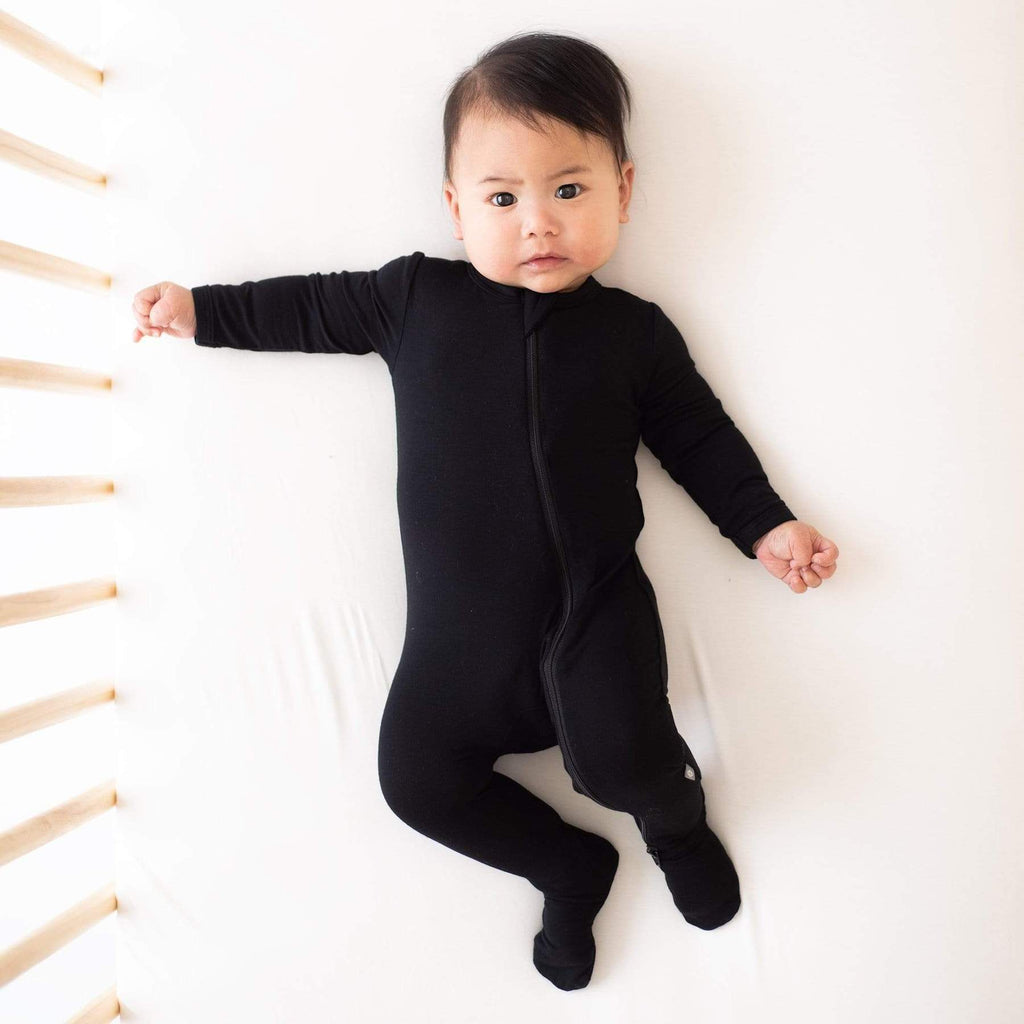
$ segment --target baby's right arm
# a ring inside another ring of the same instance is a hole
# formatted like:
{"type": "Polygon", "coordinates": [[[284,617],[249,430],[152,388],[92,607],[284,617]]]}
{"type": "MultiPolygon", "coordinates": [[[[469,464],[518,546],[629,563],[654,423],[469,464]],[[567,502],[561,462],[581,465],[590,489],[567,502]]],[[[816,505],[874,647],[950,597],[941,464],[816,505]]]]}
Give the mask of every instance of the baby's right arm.
{"type": "Polygon", "coordinates": [[[167,332],[175,337],[194,337],[196,345],[263,351],[299,351],[311,353],[380,353],[392,369],[400,345],[411,282],[423,253],[419,252],[396,258],[375,271],[345,271],[276,277],[239,284],[210,284],[188,289],[171,282],[160,282],[136,293],[132,307],[137,324],[133,341],[167,332]]]}

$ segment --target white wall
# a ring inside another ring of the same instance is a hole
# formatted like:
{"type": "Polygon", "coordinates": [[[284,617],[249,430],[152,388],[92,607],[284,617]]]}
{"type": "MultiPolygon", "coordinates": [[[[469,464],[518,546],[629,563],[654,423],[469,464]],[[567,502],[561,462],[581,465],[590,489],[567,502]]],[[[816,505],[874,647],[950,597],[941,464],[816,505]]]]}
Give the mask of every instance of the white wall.
{"type": "Polygon", "coordinates": [[[565,1021],[947,1022],[1020,1020],[1024,1004],[1019,961],[1024,833],[1020,814],[1022,489],[1019,29],[1011,2],[825,2],[547,5],[247,4],[104,2],[106,157],[110,194],[120,505],[119,616],[118,980],[125,1021],[510,1022],[558,1012],[565,1021]],[[588,990],[561,994],[529,962],[541,897],[530,885],[429,842],[392,816],[376,786],[376,729],[402,644],[405,604],[394,487],[394,413],[387,370],[380,359],[200,350],[190,341],[131,342],[130,296],[157,279],[192,285],[378,265],[404,251],[462,258],[440,200],[441,101],[450,80],[492,42],[526,28],[576,32],[605,47],[632,81],[637,108],[630,135],[638,170],[632,217],[614,260],[595,276],[662,304],[791,508],[840,545],[840,571],[819,590],[797,596],[732,547],[644,449],[639,454],[647,527],[639,544],[666,623],[673,709],[704,770],[710,819],[736,861],[746,902],[734,921],[710,934],[684,924],[630,820],[573,793],[556,751],[502,758],[497,766],[548,799],[566,818],[612,838],[623,855],[619,876],[597,928],[598,965],[588,990]]]}

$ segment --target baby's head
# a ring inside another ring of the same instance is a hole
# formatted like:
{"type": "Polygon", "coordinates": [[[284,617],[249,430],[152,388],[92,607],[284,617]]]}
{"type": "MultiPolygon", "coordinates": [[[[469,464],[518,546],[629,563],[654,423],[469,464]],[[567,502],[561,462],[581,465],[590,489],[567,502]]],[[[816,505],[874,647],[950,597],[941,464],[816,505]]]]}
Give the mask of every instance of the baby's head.
{"type": "Polygon", "coordinates": [[[627,222],[634,170],[627,152],[624,124],[630,113],[630,93],[624,75],[601,49],[576,37],[544,33],[517,34],[491,47],[450,86],[444,110],[444,196],[454,224],[454,236],[464,241],[467,258],[479,272],[492,280],[540,292],[571,291],[611,258],[618,242],[619,225],[627,222]],[[526,263],[537,252],[554,252],[563,258],[537,267],[526,263]]]}

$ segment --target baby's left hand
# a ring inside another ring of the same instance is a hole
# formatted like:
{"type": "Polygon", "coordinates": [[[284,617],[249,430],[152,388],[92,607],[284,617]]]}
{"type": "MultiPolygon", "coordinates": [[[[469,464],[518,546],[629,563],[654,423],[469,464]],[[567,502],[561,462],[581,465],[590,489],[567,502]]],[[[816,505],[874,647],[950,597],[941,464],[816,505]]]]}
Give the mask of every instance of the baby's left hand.
{"type": "Polygon", "coordinates": [[[811,525],[797,520],[791,520],[780,524],[764,535],[755,544],[753,550],[758,559],[772,575],[786,582],[795,593],[803,593],[810,587],[817,588],[824,579],[830,578],[836,570],[836,562],[839,552],[835,543],[825,537],[811,525]]]}

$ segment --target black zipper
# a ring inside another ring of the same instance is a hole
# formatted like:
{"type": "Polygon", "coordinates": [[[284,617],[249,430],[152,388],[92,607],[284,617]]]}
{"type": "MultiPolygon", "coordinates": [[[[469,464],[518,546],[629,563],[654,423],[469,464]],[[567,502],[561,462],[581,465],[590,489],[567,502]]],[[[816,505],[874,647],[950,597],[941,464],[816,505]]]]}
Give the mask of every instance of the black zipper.
{"type": "Polygon", "coordinates": [[[651,844],[644,819],[638,814],[633,815],[646,846],[646,852],[651,855],[655,863],[660,866],[660,851],[651,844]]]}
{"type": "Polygon", "coordinates": [[[539,374],[537,353],[536,330],[531,330],[528,335],[527,366],[530,391],[530,438],[535,470],[550,532],[559,560],[564,597],[564,615],[541,663],[542,680],[547,686],[555,716],[556,733],[570,773],[582,793],[602,806],[611,807],[599,800],[584,784],[573,759],[563,726],[562,707],[554,680],[553,665],[555,652],[572,611],[572,592],[567,561],[558,526],[541,447],[539,420],[539,374]]]}

